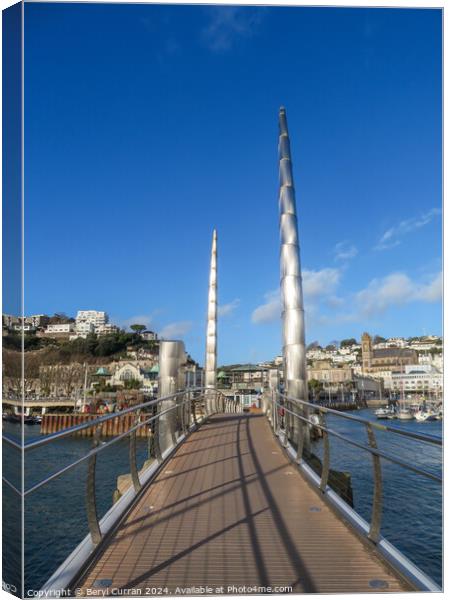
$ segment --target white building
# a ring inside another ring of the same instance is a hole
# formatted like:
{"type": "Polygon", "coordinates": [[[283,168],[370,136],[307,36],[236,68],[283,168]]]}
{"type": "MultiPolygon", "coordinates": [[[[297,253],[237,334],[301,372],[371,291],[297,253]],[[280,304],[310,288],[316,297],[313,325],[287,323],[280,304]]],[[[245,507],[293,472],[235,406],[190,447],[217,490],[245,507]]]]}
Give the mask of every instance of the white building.
{"type": "Polygon", "coordinates": [[[106,312],[102,311],[88,310],[78,310],[76,318],[77,329],[79,323],[91,323],[95,328],[104,325],[109,322],[109,318],[106,312]]]}
{"type": "Polygon", "coordinates": [[[15,324],[12,328],[16,331],[30,332],[34,332],[36,329],[36,327],[30,324],[15,324]]]}
{"type": "Polygon", "coordinates": [[[101,325],[94,328],[95,333],[99,335],[106,335],[118,332],[120,330],[117,326],[110,323],[106,323],[103,325],[101,325]]]}
{"type": "Polygon", "coordinates": [[[90,333],[94,333],[95,331],[95,327],[92,322],[82,321],[77,321],[76,324],[75,330],[77,335],[84,337],[88,335],[90,333]]]}
{"type": "Polygon", "coordinates": [[[408,346],[408,341],[401,337],[392,337],[387,340],[389,347],[395,347],[404,348],[408,346]]]}
{"type": "Polygon", "coordinates": [[[391,375],[392,391],[408,393],[412,392],[423,393],[436,393],[442,391],[443,381],[443,374],[430,365],[407,365],[405,368],[405,373],[395,373],[391,375]]]}
{"type": "Polygon", "coordinates": [[[154,341],[158,339],[158,334],[152,331],[148,330],[143,332],[142,331],[141,336],[142,338],[147,341],[154,341]]]}
{"type": "Polygon", "coordinates": [[[75,323],[59,323],[57,324],[48,324],[44,334],[69,334],[73,332],[75,328],[75,323]]]}
{"type": "Polygon", "coordinates": [[[104,334],[109,333],[108,328],[109,317],[106,312],[102,311],[88,310],[78,310],[76,318],[76,325],[75,329],[77,336],[85,338],[88,334],[93,333],[104,334]]]}
{"type": "Polygon", "coordinates": [[[427,353],[429,354],[419,354],[418,360],[420,365],[430,365],[436,368],[437,370],[442,371],[443,369],[443,357],[442,353],[433,354],[427,353]]]}
{"type": "Polygon", "coordinates": [[[25,316],[23,320],[25,325],[31,325],[31,326],[36,328],[46,326],[49,320],[49,318],[47,315],[43,314],[35,314],[37,315],[33,315],[25,316]]]}
{"type": "Polygon", "coordinates": [[[427,352],[435,348],[437,348],[441,347],[441,344],[438,344],[438,340],[430,340],[426,339],[428,340],[419,340],[413,341],[410,343],[410,347],[416,350],[427,352]]]}

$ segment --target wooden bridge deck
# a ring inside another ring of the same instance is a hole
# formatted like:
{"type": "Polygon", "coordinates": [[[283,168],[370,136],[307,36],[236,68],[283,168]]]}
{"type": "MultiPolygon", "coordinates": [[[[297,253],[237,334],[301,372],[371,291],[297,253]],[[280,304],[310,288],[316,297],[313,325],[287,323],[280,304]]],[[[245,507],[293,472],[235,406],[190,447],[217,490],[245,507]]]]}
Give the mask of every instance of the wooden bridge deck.
{"type": "Polygon", "coordinates": [[[146,588],[166,588],[165,593],[175,594],[195,586],[209,586],[213,593],[241,593],[244,585],[246,591],[278,586],[291,586],[293,592],[314,592],[325,593],[398,591],[411,589],[379,559],[372,549],[344,524],[309,485],[285,455],[275,440],[265,417],[240,414],[214,416],[182,444],[116,531],[110,541],[78,585],[85,594],[87,588],[118,588],[144,595],[155,591],[146,588]]]}

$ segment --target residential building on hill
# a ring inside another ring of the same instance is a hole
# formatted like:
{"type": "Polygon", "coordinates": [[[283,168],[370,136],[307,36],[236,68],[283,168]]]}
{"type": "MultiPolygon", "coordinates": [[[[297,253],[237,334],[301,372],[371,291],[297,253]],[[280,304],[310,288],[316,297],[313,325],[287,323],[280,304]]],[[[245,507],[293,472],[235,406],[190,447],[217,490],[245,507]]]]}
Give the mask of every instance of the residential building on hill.
{"type": "Polygon", "coordinates": [[[106,324],[109,320],[107,313],[103,311],[89,310],[78,310],[76,318],[76,322],[77,326],[81,323],[92,323],[93,327],[98,327],[106,324]]]}
{"type": "Polygon", "coordinates": [[[75,327],[75,323],[59,323],[55,324],[48,324],[44,332],[45,334],[50,336],[55,335],[70,335],[74,331],[75,327]]]}

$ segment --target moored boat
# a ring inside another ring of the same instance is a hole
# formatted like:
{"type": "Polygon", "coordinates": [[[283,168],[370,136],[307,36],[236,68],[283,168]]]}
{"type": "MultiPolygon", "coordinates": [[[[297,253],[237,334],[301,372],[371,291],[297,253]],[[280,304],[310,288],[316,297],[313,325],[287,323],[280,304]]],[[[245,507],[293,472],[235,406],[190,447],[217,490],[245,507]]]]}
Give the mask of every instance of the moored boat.
{"type": "Polygon", "coordinates": [[[386,407],[382,407],[376,410],[375,411],[375,416],[379,419],[383,419],[394,418],[395,414],[395,411],[393,406],[388,406],[386,407]]]}
{"type": "Polygon", "coordinates": [[[413,420],[414,416],[412,412],[409,408],[403,407],[397,411],[397,418],[400,420],[413,420]]]}

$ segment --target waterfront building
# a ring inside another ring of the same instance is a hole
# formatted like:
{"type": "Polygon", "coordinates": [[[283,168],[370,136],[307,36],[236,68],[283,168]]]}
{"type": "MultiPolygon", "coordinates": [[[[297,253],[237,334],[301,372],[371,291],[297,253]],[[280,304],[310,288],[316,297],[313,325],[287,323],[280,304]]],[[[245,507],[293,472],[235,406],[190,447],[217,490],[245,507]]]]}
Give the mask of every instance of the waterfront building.
{"type": "Polygon", "coordinates": [[[354,373],[352,368],[348,366],[335,367],[330,361],[314,361],[307,369],[308,380],[314,379],[322,382],[337,383],[352,381],[354,376],[354,373]]]}
{"type": "Polygon", "coordinates": [[[218,384],[219,387],[223,387],[226,385],[228,389],[241,390],[254,389],[258,391],[262,391],[265,385],[268,384],[268,368],[257,365],[248,364],[229,367],[222,367],[217,378],[220,377],[218,384]]]}
{"type": "Polygon", "coordinates": [[[217,377],[217,387],[222,390],[227,397],[238,401],[242,407],[248,408],[252,406],[260,407],[260,395],[268,385],[268,378],[269,368],[259,365],[245,364],[228,367],[222,367],[219,371],[217,377]]]}
{"type": "Polygon", "coordinates": [[[364,373],[375,373],[388,370],[392,371],[393,373],[402,371],[405,365],[418,363],[418,355],[415,350],[405,347],[392,347],[380,349],[373,348],[372,337],[367,333],[362,334],[362,369],[364,373]]]}
{"type": "MultiPolygon", "coordinates": [[[[130,382],[134,381],[139,383],[140,385],[139,389],[148,393],[155,393],[157,389],[157,382],[159,370],[157,365],[149,366],[143,366],[137,363],[126,362],[115,366],[114,371],[110,367],[109,372],[112,372],[111,376],[105,379],[105,383],[106,383],[113,387],[125,387],[130,382]]],[[[97,375],[105,375],[99,371],[94,374],[97,375]]]]}
{"type": "Polygon", "coordinates": [[[392,391],[399,393],[416,393],[425,395],[430,394],[439,395],[443,386],[443,374],[430,365],[422,365],[417,364],[413,365],[409,365],[405,367],[405,373],[396,373],[392,375],[392,391]]]}

